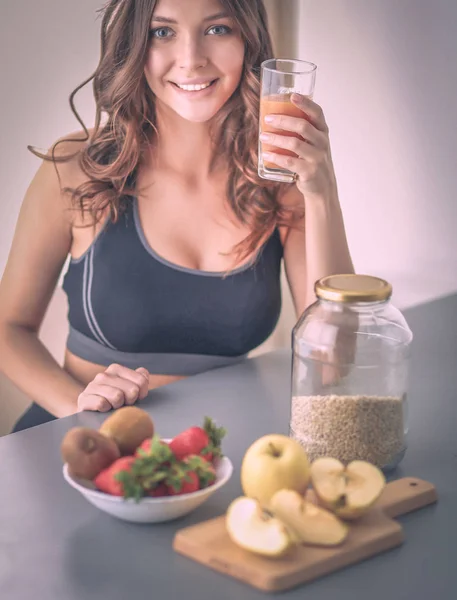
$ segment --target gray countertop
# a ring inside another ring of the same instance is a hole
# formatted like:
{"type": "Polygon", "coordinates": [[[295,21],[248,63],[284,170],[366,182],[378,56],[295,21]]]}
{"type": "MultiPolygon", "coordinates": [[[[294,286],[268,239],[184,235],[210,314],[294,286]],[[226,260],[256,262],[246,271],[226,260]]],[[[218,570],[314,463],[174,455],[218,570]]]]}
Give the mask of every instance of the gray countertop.
{"type": "MultiPolygon", "coordinates": [[[[10,600],[63,600],[108,599],[112,600],[172,598],[233,600],[266,597],[263,593],[235,580],[217,573],[173,552],[171,545],[174,533],[179,528],[222,514],[231,500],[241,493],[239,469],[244,452],[255,439],[269,432],[288,433],[290,375],[290,351],[279,350],[242,363],[177,382],[152,392],[142,404],[153,416],[158,432],[166,438],[209,415],[228,429],[223,451],[233,460],[235,470],[231,481],[191,515],[172,523],[156,525],[136,525],[117,520],[93,507],[64,481],[59,449],[62,438],[69,428],[81,424],[97,427],[107,415],[84,413],[0,438],[0,598],[10,600]]],[[[457,294],[406,310],[405,315],[415,335],[410,386],[410,424],[409,447],[405,458],[392,477],[415,476],[431,481],[438,489],[439,503],[401,518],[406,539],[403,546],[282,594],[291,598],[354,600],[363,597],[371,600],[432,598],[450,600],[457,596],[457,386],[457,294]]]]}

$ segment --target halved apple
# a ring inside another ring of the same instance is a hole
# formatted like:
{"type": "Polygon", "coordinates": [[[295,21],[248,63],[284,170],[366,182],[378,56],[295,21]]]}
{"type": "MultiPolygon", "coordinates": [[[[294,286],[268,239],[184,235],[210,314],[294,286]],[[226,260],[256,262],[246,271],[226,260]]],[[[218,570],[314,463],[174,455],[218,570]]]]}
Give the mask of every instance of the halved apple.
{"type": "Polygon", "coordinates": [[[229,535],[233,541],[241,547],[254,553],[273,558],[284,556],[294,544],[292,537],[285,524],[280,520],[270,516],[264,512],[259,502],[255,499],[242,496],[232,501],[227,510],[226,517],[226,525],[229,535]]]}
{"type": "Polygon", "coordinates": [[[344,523],[333,513],[308,501],[295,490],[283,489],[275,493],[270,502],[269,508],[275,517],[279,518],[292,531],[297,535],[299,542],[322,546],[335,546],[341,544],[347,537],[349,530],[348,525],[344,523]]]}
{"type": "Polygon", "coordinates": [[[356,460],[351,462],[346,466],[338,460],[330,457],[324,457],[315,460],[311,466],[311,479],[312,485],[320,504],[333,512],[340,517],[349,520],[355,520],[367,512],[380,496],[385,486],[385,478],[382,472],[375,466],[368,462],[356,460]]]}

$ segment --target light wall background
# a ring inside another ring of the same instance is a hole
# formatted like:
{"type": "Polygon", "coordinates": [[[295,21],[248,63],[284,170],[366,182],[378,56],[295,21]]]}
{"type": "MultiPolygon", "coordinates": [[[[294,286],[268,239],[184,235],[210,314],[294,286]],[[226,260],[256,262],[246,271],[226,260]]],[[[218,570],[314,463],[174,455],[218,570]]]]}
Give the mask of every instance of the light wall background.
{"type": "MultiPolygon", "coordinates": [[[[271,20],[277,57],[297,56],[318,64],[315,99],[323,108],[330,128],[333,155],[349,243],[357,271],[383,276],[393,283],[395,305],[405,308],[457,290],[457,164],[455,144],[457,137],[457,2],[451,0],[273,0],[266,0],[271,20]]],[[[96,12],[103,4],[103,0],[16,0],[12,2],[0,2],[0,125],[2,134],[0,142],[0,274],[4,271],[22,199],[39,162],[26,148],[28,143],[47,149],[56,138],[79,128],[68,106],[68,94],[94,70],[98,61],[100,21],[96,12]]],[[[50,305],[40,336],[58,361],[62,360],[67,329],[65,296],[58,286],[50,305]]],[[[0,374],[0,435],[8,432],[15,419],[30,401],[0,374]]],[[[290,344],[290,330],[295,321],[289,293],[284,286],[284,310],[276,332],[256,353],[290,344]]],[[[93,105],[90,86],[77,96],[77,107],[87,124],[93,120],[93,105]]]]}

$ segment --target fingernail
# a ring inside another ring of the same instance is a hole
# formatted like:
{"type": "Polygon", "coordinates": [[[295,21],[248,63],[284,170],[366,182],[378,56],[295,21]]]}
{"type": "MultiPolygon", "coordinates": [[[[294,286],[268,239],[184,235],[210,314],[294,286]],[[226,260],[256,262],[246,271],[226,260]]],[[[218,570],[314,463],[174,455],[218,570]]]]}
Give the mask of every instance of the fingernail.
{"type": "Polygon", "coordinates": [[[266,159],[267,160],[271,160],[273,155],[271,154],[273,153],[267,152],[262,152],[264,160],[266,159]]]}
{"type": "Polygon", "coordinates": [[[261,133],[260,136],[259,135],[261,141],[267,141],[271,139],[271,138],[270,134],[266,133],[261,133]]]}
{"type": "Polygon", "coordinates": [[[298,102],[302,101],[302,97],[298,94],[297,93],[293,93],[291,97],[292,100],[296,102],[298,102]]]}
{"type": "Polygon", "coordinates": [[[274,116],[272,115],[266,115],[264,119],[266,123],[272,123],[274,120],[274,116]]]}

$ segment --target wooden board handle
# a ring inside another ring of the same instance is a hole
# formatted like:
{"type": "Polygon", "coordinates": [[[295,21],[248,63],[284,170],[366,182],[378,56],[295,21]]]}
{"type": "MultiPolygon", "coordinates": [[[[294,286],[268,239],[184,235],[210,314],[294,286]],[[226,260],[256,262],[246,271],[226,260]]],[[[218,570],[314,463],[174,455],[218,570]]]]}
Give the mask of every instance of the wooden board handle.
{"type": "Polygon", "coordinates": [[[385,514],[392,518],[414,511],[418,509],[437,502],[438,498],[436,490],[432,483],[414,477],[407,477],[396,480],[390,481],[386,486],[382,494],[376,503],[376,507],[381,508],[385,514]]]}

